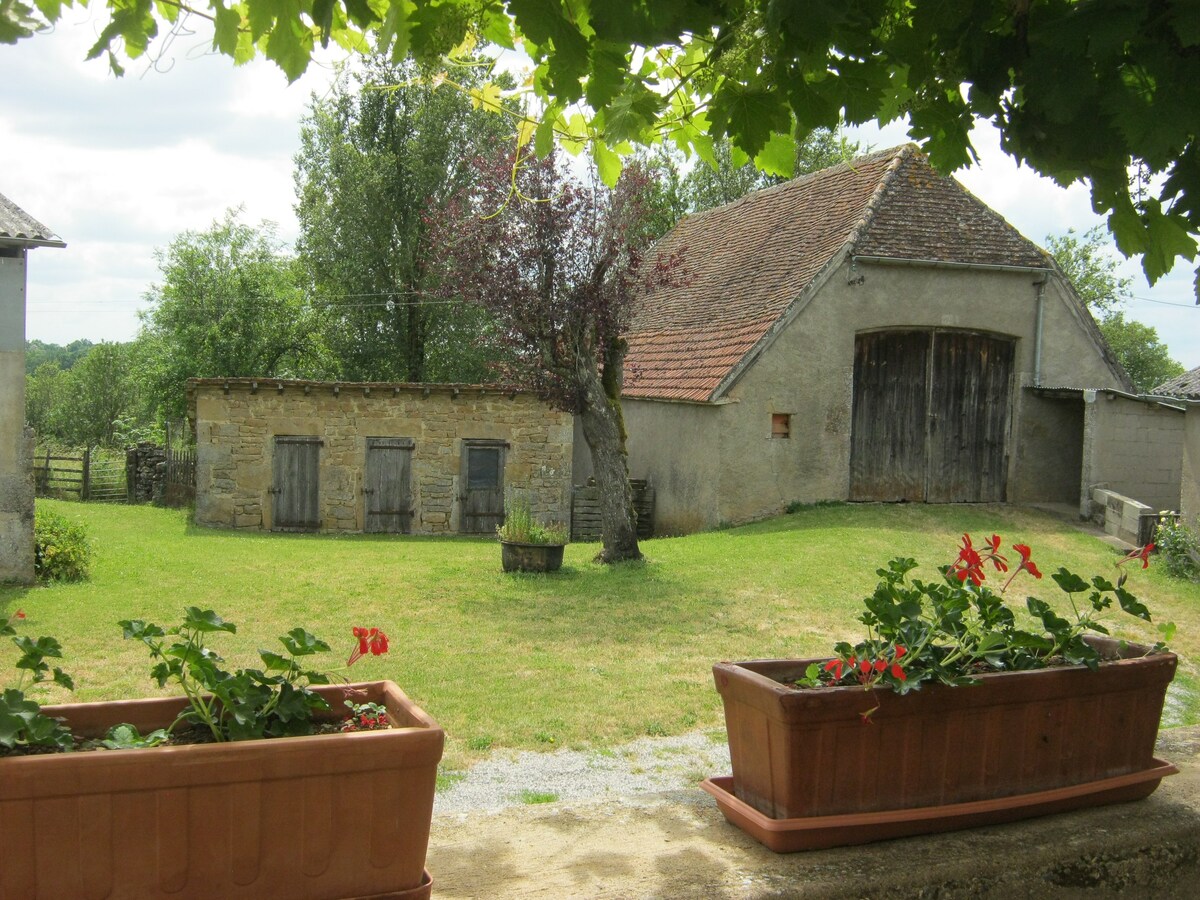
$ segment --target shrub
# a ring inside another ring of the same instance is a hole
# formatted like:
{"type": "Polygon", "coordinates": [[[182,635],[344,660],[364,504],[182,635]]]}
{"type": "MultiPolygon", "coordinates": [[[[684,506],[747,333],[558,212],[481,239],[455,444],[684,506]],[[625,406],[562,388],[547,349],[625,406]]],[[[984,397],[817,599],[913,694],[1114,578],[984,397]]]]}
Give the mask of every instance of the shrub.
{"type": "Polygon", "coordinates": [[[497,529],[497,534],[501,540],[513,543],[538,544],[566,544],[568,537],[566,526],[559,524],[543,525],[536,521],[528,500],[519,496],[510,496],[506,503],[505,520],[497,529]]]}
{"type": "Polygon", "coordinates": [[[1156,546],[1162,556],[1166,572],[1173,577],[1196,581],[1200,576],[1200,536],[1180,522],[1164,519],[1159,524],[1156,531],[1156,546]]]}
{"type": "Polygon", "coordinates": [[[35,512],[35,572],[37,579],[45,581],[79,581],[87,578],[92,560],[93,552],[85,527],[81,523],[73,522],[53,511],[38,507],[35,512]]]}

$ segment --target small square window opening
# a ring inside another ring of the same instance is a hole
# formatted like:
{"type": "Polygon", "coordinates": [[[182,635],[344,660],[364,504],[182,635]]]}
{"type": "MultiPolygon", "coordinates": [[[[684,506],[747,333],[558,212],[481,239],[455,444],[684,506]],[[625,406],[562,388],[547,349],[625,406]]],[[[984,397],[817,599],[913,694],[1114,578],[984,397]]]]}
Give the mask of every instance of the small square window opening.
{"type": "Polygon", "coordinates": [[[790,438],[790,414],[782,413],[772,413],[772,425],[771,438],[790,438]]]}

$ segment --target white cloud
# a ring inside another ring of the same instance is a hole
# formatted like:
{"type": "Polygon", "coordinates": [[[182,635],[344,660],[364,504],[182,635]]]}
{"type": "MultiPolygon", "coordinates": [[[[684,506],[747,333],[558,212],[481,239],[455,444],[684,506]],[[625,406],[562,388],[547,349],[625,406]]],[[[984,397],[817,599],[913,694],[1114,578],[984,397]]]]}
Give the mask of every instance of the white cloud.
{"type": "MultiPolygon", "coordinates": [[[[66,250],[40,249],[31,254],[28,336],[62,344],[77,338],[127,340],[135,334],[141,297],[158,275],[152,253],[182,231],[206,228],[229,207],[245,204],[247,221],[272,220],[286,242],[296,238],[292,157],[298,149],[299,122],[313,92],[325,96],[334,77],[333,64],[319,64],[292,86],[275,66],[259,61],[240,67],[212,53],[204,33],[178,35],[157,65],[131,62],[123,79],[112,78],[103,61],[83,61],[98,29],[87,10],[71,9],[55,32],[0,48],[0,83],[21,88],[7,91],[0,118],[0,191],[67,240],[66,250]]],[[[955,177],[1037,244],[1071,226],[1082,231],[1101,221],[1091,211],[1087,191],[1081,184],[1064,189],[1013,162],[1000,149],[996,131],[984,126],[974,136],[981,162],[955,177]]],[[[1193,305],[1190,267],[1184,264],[1151,291],[1132,262],[1126,271],[1139,276],[1134,294],[1179,306],[1136,300],[1126,313],[1155,327],[1185,367],[1200,366],[1200,309],[1193,305]]],[[[882,129],[858,129],[853,134],[879,149],[909,140],[901,124],[882,129]]]]}

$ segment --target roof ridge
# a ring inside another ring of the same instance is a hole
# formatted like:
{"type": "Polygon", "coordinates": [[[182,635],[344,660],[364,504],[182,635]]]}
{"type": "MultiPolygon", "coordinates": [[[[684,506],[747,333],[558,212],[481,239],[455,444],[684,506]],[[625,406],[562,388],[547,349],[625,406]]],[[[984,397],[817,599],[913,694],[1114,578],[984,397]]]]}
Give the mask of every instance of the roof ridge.
{"type": "Polygon", "coordinates": [[[864,207],[863,214],[855,224],[843,245],[853,250],[866,231],[880,206],[884,193],[895,177],[903,161],[914,153],[921,153],[916,144],[910,142],[893,149],[897,151],[885,170],[864,207]]]}

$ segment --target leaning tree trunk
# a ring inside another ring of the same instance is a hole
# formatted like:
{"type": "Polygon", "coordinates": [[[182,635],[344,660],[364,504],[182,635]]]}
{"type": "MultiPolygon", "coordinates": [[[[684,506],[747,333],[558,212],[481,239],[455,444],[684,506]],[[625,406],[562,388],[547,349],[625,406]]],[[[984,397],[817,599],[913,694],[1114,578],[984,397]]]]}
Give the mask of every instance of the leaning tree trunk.
{"type": "Polygon", "coordinates": [[[642,555],[638,546],[632,492],[629,482],[624,422],[620,402],[621,364],[625,345],[622,341],[609,348],[603,381],[595,366],[586,367],[583,377],[583,400],[579,414],[583,433],[590,450],[594,476],[599,492],[603,548],[597,559],[607,563],[641,559],[642,555]]]}

